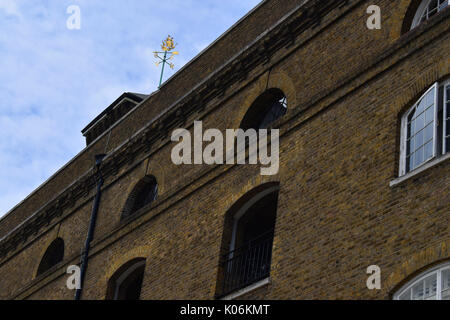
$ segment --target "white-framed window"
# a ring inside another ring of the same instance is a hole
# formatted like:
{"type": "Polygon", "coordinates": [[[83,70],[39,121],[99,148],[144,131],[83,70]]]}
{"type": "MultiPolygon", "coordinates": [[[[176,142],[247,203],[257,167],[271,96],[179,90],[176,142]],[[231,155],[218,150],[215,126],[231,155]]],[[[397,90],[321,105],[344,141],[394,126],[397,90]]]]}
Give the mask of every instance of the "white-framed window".
{"type": "Polygon", "coordinates": [[[412,23],[411,28],[412,29],[418,26],[422,22],[427,20],[445,8],[450,5],[450,0],[423,0],[419,6],[417,10],[412,23]]]}
{"type": "Polygon", "coordinates": [[[413,171],[433,159],[441,156],[450,151],[450,123],[449,119],[450,113],[450,81],[440,83],[436,83],[432,86],[418,99],[414,105],[403,114],[401,122],[400,166],[399,171],[401,176],[413,171]]]}
{"type": "Polygon", "coordinates": [[[426,271],[404,285],[398,292],[394,294],[394,300],[450,300],[450,261],[437,266],[426,271]]]}

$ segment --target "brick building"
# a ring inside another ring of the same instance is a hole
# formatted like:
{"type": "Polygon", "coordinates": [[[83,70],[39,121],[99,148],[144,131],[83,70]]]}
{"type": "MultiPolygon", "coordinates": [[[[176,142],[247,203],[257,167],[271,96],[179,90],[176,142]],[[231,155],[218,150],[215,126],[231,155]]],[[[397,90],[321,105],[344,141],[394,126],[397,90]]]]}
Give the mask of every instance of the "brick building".
{"type": "Polygon", "coordinates": [[[450,235],[449,230],[450,140],[450,12],[447,0],[319,0],[265,0],[149,96],[126,92],[83,130],[88,146],[0,220],[0,299],[73,299],[75,292],[66,288],[68,266],[87,262],[81,299],[216,299],[450,299],[450,235]],[[260,175],[260,164],[175,165],[171,160],[172,133],[177,127],[193,131],[195,121],[202,121],[204,129],[280,128],[279,170],[276,175],[260,175]],[[381,271],[381,289],[367,289],[367,268],[375,264],[381,271]],[[381,10],[381,29],[368,29],[369,5],[377,5],[381,10]],[[93,231],[88,253],[85,245],[89,230],[93,231]]]}

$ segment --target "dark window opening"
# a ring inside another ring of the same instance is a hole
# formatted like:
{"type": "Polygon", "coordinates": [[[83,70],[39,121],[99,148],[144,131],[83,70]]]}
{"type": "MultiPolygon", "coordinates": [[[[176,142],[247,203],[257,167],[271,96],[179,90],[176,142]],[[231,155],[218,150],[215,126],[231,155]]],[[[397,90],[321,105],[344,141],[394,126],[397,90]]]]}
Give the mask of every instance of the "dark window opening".
{"type": "Polygon", "coordinates": [[[40,263],[38,268],[37,275],[38,275],[42,274],[56,265],[63,260],[64,254],[64,242],[61,238],[57,238],[50,244],[45,253],[40,263]]]}
{"type": "Polygon", "coordinates": [[[279,89],[272,88],[268,90],[258,97],[249,109],[241,123],[240,128],[245,130],[250,129],[264,129],[270,126],[274,122],[287,113],[287,99],[283,92],[279,89]]]}
{"type": "Polygon", "coordinates": [[[227,251],[221,258],[217,297],[221,297],[269,277],[270,271],[277,206],[278,196],[278,187],[273,187],[257,194],[239,209],[234,216],[229,246],[227,251]],[[242,208],[248,206],[243,213],[242,208]]]}
{"type": "Polygon", "coordinates": [[[108,283],[108,289],[106,297],[107,300],[139,300],[140,298],[141,291],[145,268],[145,259],[141,258],[137,258],[130,261],[121,267],[111,278],[108,283]]]}
{"type": "Polygon", "coordinates": [[[140,209],[154,201],[157,197],[158,189],[158,185],[155,176],[146,176],[138,182],[127,200],[122,213],[121,220],[126,218],[130,216],[140,209]]]}

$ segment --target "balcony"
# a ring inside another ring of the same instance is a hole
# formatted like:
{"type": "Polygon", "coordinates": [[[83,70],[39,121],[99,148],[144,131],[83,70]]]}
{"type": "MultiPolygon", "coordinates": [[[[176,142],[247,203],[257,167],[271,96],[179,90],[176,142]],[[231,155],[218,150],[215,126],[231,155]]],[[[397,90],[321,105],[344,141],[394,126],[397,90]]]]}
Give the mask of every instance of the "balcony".
{"type": "Polygon", "coordinates": [[[221,294],[219,294],[218,298],[223,297],[233,292],[246,287],[265,278],[269,277],[270,273],[271,257],[274,233],[273,229],[264,233],[236,249],[223,256],[220,266],[223,274],[221,286],[221,294]]]}

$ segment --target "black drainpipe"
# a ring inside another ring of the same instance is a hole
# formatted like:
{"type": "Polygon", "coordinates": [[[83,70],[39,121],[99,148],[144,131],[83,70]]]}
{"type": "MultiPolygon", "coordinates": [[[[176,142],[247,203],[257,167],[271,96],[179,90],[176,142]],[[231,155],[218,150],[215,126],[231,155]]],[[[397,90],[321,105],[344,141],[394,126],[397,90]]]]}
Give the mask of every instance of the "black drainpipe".
{"type": "Polygon", "coordinates": [[[76,290],[75,296],[75,300],[80,300],[86,271],[88,263],[88,258],[89,254],[90,244],[93,238],[94,232],[97,216],[101,195],[101,188],[103,184],[103,178],[101,174],[100,167],[105,154],[100,154],[95,156],[95,177],[97,184],[96,196],[95,197],[91,215],[89,227],[84,249],[81,259],[80,282],[81,288],[76,290]]]}

